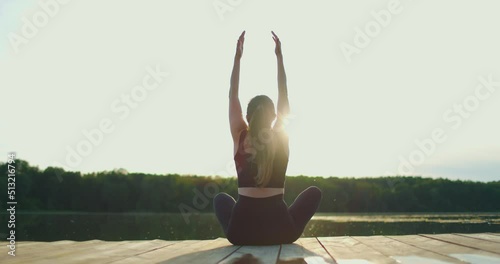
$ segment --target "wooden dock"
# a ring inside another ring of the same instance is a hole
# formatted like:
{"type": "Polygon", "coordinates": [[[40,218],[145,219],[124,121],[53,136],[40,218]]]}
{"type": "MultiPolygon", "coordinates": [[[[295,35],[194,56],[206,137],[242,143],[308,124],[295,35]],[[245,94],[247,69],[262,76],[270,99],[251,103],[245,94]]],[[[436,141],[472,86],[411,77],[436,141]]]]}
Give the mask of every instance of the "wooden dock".
{"type": "Polygon", "coordinates": [[[341,264],[402,263],[427,263],[431,264],[456,263],[500,263],[500,233],[481,233],[477,234],[430,234],[395,236],[361,236],[319,237],[301,238],[293,244],[269,246],[233,246],[226,239],[171,241],[159,240],[111,241],[93,240],[79,242],[66,240],[51,242],[20,241],[16,243],[16,257],[8,255],[7,242],[0,242],[2,250],[0,257],[0,263],[337,263],[341,264]]]}

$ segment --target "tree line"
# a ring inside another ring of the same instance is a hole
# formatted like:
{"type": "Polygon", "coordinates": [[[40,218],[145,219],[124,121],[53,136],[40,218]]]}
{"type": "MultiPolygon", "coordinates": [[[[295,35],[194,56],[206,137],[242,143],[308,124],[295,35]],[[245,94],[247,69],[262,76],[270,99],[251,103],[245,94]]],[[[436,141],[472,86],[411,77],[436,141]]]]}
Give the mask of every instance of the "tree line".
{"type": "MultiPolygon", "coordinates": [[[[16,160],[16,170],[15,195],[18,211],[70,211],[93,212],[169,212],[173,213],[188,212],[213,212],[212,199],[216,192],[226,192],[237,199],[237,181],[235,177],[229,178],[189,175],[168,174],[164,175],[137,173],[128,173],[123,170],[106,171],[86,174],[75,171],[69,171],[56,167],[49,167],[43,170],[23,160],[16,160]]],[[[294,176],[286,178],[285,201],[290,205],[298,194],[309,186],[316,185],[322,190],[323,196],[319,211],[324,212],[477,212],[500,211],[500,181],[482,182],[404,176],[355,178],[294,176]]],[[[0,185],[2,201],[7,201],[7,164],[0,163],[1,178],[0,185]]]]}

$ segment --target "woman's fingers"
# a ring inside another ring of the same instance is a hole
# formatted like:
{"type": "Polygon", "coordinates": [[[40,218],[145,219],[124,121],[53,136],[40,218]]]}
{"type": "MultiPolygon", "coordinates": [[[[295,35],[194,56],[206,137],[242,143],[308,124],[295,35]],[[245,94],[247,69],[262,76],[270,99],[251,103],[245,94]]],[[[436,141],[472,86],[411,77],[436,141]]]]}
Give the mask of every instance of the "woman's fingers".
{"type": "Polygon", "coordinates": [[[243,51],[243,47],[245,31],[243,31],[239,37],[237,41],[236,56],[238,59],[241,58],[243,51]]]}
{"type": "Polygon", "coordinates": [[[281,56],[281,43],[278,37],[274,32],[275,31],[271,31],[272,35],[272,37],[276,45],[275,50],[276,55],[281,56]]]}
{"type": "Polygon", "coordinates": [[[276,44],[281,44],[278,36],[272,31],[271,32],[273,36],[272,37],[276,44]]]}
{"type": "Polygon", "coordinates": [[[238,49],[242,49],[244,41],[244,38],[245,32],[244,30],[238,39],[237,44],[238,49]]]}
{"type": "Polygon", "coordinates": [[[241,39],[243,43],[244,39],[245,31],[243,31],[239,38],[240,41],[241,39]]]}

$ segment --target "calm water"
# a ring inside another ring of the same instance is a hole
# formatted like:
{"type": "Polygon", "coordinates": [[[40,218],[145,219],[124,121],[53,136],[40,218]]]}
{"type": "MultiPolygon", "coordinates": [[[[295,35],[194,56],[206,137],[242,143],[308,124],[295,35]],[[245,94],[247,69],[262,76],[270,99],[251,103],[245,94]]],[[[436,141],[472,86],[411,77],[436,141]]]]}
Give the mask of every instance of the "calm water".
{"type": "MultiPolygon", "coordinates": [[[[96,213],[16,213],[16,237],[17,241],[26,240],[43,241],[68,240],[84,240],[97,239],[114,241],[119,240],[140,240],[155,239],[174,240],[197,239],[210,239],[224,236],[214,215],[209,213],[190,216],[188,224],[181,214],[163,213],[126,213],[122,214],[96,213]]],[[[457,232],[461,233],[500,232],[500,213],[471,213],[413,214],[316,214],[306,228],[303,236],[381,235],[396,235],[426,233],[448,233],[457,232]]],[[[2,224],[0,235],[2,239],[6,238],[7,225],[2,224]]],[[[0,214],[0,223],[6,223],[7,215],[0,214]]]]}

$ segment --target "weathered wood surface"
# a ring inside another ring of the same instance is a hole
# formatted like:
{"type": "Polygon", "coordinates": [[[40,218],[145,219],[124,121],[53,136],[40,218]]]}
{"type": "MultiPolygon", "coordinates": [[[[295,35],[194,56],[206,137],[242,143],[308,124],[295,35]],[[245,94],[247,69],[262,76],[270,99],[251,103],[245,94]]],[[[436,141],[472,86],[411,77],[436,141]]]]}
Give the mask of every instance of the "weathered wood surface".
{"type": "Polygon", "coordinates": [[[500,263],[500,234],[494,233],[474,234],[430,234],[395,236],[365,236],[319,237],[301,238],[293,244],[266,246],[233,246],[226,239],[173,241],[155,240],[122,241],[116,242],[93,240],[79,242],[66,240],[50,242],[20,241],[16,243],[16,257],[7,254],[7,242],[0,242],[2,250],[0,257],[0,263],[226,263],[327,263],[350,264],[393,263],[428,263],[432,264],[455,263],[500,263]]]}

